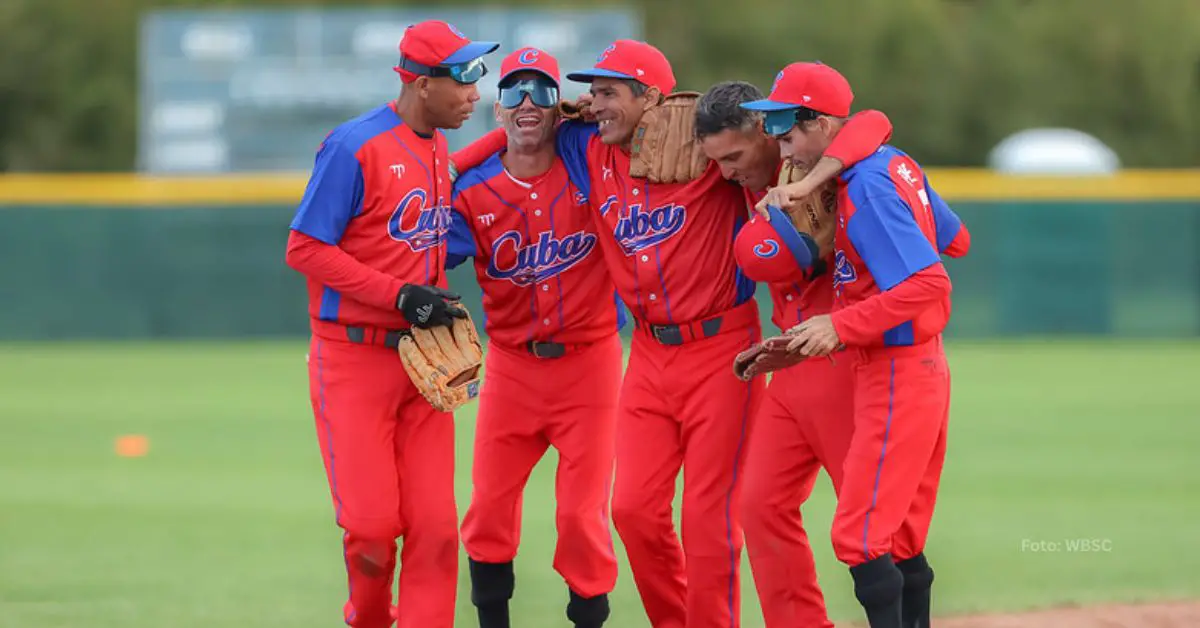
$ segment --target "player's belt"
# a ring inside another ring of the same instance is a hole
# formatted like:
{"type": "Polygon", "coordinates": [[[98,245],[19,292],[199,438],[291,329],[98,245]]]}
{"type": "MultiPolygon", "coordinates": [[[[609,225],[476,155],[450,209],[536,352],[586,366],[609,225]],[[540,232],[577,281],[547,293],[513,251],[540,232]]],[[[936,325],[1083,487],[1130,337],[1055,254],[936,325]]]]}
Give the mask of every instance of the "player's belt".
{"type": "Polygon", "coordinates": [[[362,326],[348,326],[328,321],[312,320],[312,329],[317,336],[333,340],[339,340],[344,339],[352,343],[387,347],[393,349],[398,348],[400,338],[408,332],[404,330],[389,330],[381,328],[362,326]]]}
{"type": "Polygon", "coordinates": [[[567,345],[555,342],[550,342],[528,341],[525,346],[526,350],[532,355],[537,358],[550,359],[561,358],[567,353],[567,345]]]}
{"type": "Polygon", "coordinates": [[[398,348],[399,341],[405,332],[396,330],[386,330],[375,328],[371,328],[351,326],[346,326],[346,335],[348,340],[353,343],[362,344],[380,345],[390,348],[398,348]]]}
{"type": "Polygon", "coordinates": [[[756,302],[752,299],[714,317],[681,324],[658,325],[635,319],[637,327],[647,332],[660,344],[673,346],[718,335],[723,332],[744,328],[756,321],[758,316],[756,302]]]}

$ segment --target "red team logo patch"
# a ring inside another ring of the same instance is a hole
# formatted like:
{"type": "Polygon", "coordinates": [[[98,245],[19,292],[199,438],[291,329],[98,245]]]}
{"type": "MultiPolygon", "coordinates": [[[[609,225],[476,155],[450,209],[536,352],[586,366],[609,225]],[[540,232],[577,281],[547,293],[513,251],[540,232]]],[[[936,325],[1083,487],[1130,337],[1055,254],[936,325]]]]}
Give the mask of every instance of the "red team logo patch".
{"type": "Polygon", "coordinates": [[[451,208],[439,202],[439,206],[430,208],[426,206],[428,194],[426,190],[419,188],[414,188],[405,195],[397,205],[388,222],[388,231],[391,238],[406,243],[413,252],[420,252],[439,245],[444,240],[449,230],[451,208]]]}
{"type": "Polygon", "coordinates": [[[517,231],[506,231],[494,241],[486,273],[488,277],[498,280],[510,280],[515,286],[524,287],[539,283],[562,273],[584,260],[594,250],[597,240],[597,235],[581,231],[575,232],[561,239],[548,232],[540,232],[536,243],[523,243],[523,233],[517,231]]]}

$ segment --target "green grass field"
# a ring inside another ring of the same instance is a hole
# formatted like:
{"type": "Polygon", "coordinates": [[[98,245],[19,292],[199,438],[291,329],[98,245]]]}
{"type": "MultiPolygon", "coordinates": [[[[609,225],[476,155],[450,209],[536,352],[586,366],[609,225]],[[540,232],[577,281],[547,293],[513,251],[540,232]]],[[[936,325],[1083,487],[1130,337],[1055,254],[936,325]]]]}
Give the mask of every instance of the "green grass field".
{"type": "MultiPolygon", "coordinates": [[[[307,399],[304,342],[15,345],[0,346],[0,626],[28,628],[131,628],[248,626],[301,628],[339,625],[345,585],[338,530],[334,526],[307,399]],[[150,454],[139,459],[115,456],[113,442],[121,434],[147,434],[150,454]]],[[[1193,543],[1200,514],[1200,343],[996,343],[951,345],[954,388],[950,450],[928,552],[938,574],[935,603],[937,614],[1017,609],[1058,603],[1200,597],[1200,555],[1193,543]],[[1102,552],[1070,551],[1068,539],[1100,539],[1102,552]],[[1060,551],[1032,551],[1056,543],[1060,551]]],[[[536,470],[528,491],[514,615],[520,628],[564,627],[565,588],[551,568],[553,453],[536,470]]],[[[833,503],[824,479],[805,510],[832,616],[838,621],[860,618],[847,573],[832,557],[827,538],[833,503]]],[[[648,627],[624,563],[610,625],[621,628],[648,627]]],[[[472,416],[469,410],[458,415],[460,515],[468,502],[472,416]]],[[[762,626],[748,566],[742,578],[745,627],[762,626]]],[[[466,578],[460,579],[459,626],[473,626],[466,578]]]]}

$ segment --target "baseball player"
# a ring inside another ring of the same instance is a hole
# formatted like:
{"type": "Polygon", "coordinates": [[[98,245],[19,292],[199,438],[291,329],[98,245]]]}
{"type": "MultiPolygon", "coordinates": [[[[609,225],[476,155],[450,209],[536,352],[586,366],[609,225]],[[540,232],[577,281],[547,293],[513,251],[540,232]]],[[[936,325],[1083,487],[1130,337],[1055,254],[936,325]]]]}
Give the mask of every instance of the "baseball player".
{"type": "MultiPolygon", "coordinates": [[[[959,221],[933,189],[915,161],[892,146],[887,146],[848,168],[839,176],[837,225],[832,275],[834,296],[833,313],[812,316],[793,329],[792,349],[806,357],[825,356],[845,344],[854,360],[854,430],[846,455],[832,533],[835,554],[850,567],[856,594],[872,628],[928,627],[933,573],[923,553],[945,452],[949,399],[949,372],[940,337],[950,314],[950,283],[938,251],[964,254],[968,241],[959,221]]],[[[747,109],[765,112],[764,129],[778,138],[783,154],[800,163],[813,163],[840,131],[854,96],[846,79],[833,68],[819,63],[793,63],[779,73],[768,98],[744,104],[747,109]]]]}
{"type": "Polygon", "coordinates": [[[507,146],[475,167],[462,171],[455,183],[448,263],[452,268],[471,256],[483,295],[489,346],[486,361],[487,378],[481,392],[475,437],[472,498],[462,527],[480,628],[508,628],[508,602],[514,591],[513,561],[518,551],[522,496],[529,474],[551,445],[560,453],[556,487],[558,544],[553,565],[569,586],[568,618],[579,628],[600,628],[609,614],[607,594],[616,586],[617,563],[608,523],[617,399],[621,380],[623,346],[617,334],[625,319],[597,244],[599,238],[587,196],[570,182],[565,167],[554,151],[560,76],[557,60],[543,50],[522,47],[502,60],[496,116],[507,133],[507,146]]]}
{"type": "MultiPolygon", "coordinates": [[[[853,383],[850,361],[810,360],[776,372],[768,386],[748,443],[742,504],[747,549],[766,627],[770,628],[831,627],[800,509],[812,491],[820,468],[825,468],[836,490],[841,483],[841,465],[852,434],[853,383]]],[[[747,206],[754,206],[766,193],[768,185],[778,181],[784,166],[777,141],[763,132],[761,116],[739,106],[764,97],[755,85],[733,80],[712,86],[696,103],[696,133],[707,156],[720,166],[725,177],[744,186],[747,206]]],[[[767,283],[774,304],[772,322],[783,332],[811,316],[830,312],[833,286],[827,270],[814,274],[809,258],[802,267],[790,253],[794,247],[806,247],[786,216],[776,215],[774,220],[755,215],[734,240],[737,262],[750,279],[767,283]]],[[[866,157],[890,137],[892,125],[880,111],[864,111],[852,117],[821,158],[837,162],[833,173],[866,157]]]]}
{"type": "Polygon", "coordinates": [[[451,190],[446,139],[439,129],[458,128],[470,116],[479,97],[475,84],[486,72],[482,57],[499,47],[496,42],[471,41],[446,22],[428,21],[408,27],[400,44],[398,71],[403,84],[399,98],[338,126],[319,147],[310,180],[292,222],[286,262],[307,277],[312,334],[308,360],[311,402],[337,523],[342,529],[349,593],[343,616],[350,627],[383,628],[397,620],[401,628],[451,628],[454,622],[457,576],[458,521],[454,494],[454,427],[452,414],[436,411],[418,392],[404,370],[396,349],[403,329],[451,324],[452,318],[467,316],[446,289],[445,261],[451,190]],[[392,608],[398,538],[403,538],[397,608],[392,608]]]}
{"type": "MultiPolygon", "coordinates": [[[[618,405],[615,483],[611,515],[627,551],[635,581],[651,624],[657,628],[726,628],[740,624],[739,572],[742,540],[738,500],[745,439],[763,388],[761,380],[742,382],[730,369],[733,357],[762,338],[753,285],[735,266],[731,243],[748,216],[740,187],[721,178],[720,169],[711,164],[701,176],[685,183],[655,183],[630,175],[632,134],[646,110],[658,105],[676,86],[672,68],[660,51],[647,43],[622,39],[607,47],[591,70],[568,74],[570,80],[592,83],[590,109],[597,123],[568,122],[559,126],[556,148],[573,181],[589,198],[600,237],[598,243],[623,304],[632,311],[635,329],[618,405]],[[672,521],[672,501],[681,467],[684,474],[682,525],[684,541],[682,546],[672,521]]],[[[492,144],[503,130],[486,135],[462,153],[492,144]]]]}

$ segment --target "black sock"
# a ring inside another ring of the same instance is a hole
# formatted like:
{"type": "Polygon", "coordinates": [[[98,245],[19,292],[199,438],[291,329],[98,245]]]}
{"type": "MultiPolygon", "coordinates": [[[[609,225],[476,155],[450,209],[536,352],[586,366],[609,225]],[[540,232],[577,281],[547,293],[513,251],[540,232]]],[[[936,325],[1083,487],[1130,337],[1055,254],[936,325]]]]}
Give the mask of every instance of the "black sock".
{"type": "Polygon", "coordinates": [[[584,598],[571,589],[570,593],[570,600],[567,606],[567,618],[574,623],[575,628],[601,628],[610,615],[610,609],[607,594],[602,594],[589,598],[584,598]]]}
{"type": "Polygon", "coordinates": [[[896,567],[900,570],[904,578],[904,584],[902,598],[902,610],[903,628],[929,628],[931,620],[931,588],[934,578],[934,573],[922,552],[913,557],[896,563],[896,567]]]}
{"type": "Polygon", "coordinates": [[[902,628],[902,614],[901,599],[903,587],[903,576],[894,563],[891,554],[885,554],[877,558],[849,569],[854,580],[856,597],[865,610],[870,628],[902,628]]]}
{"type": "Polygon", "coordinates": [[[469,567],[472,586],[471,601],[476,606],[480,628],[510,628],[510,621],[508,604],[515,590],[515,578],[512,562],[502,563],[483,563],[470,559],[469,567]]]}

